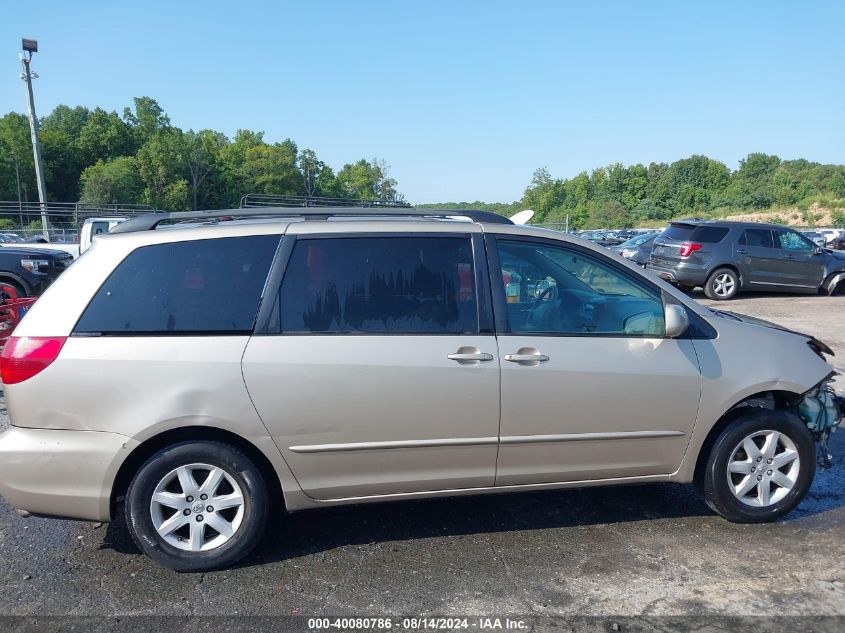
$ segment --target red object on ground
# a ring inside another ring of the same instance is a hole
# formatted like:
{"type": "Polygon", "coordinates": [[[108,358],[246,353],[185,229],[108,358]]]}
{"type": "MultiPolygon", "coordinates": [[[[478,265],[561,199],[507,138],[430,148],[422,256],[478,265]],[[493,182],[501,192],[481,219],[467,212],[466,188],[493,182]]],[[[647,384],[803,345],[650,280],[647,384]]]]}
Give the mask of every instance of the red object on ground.
{"type": "Polygon", "coordinates": [[[0,303],[0,347],[6,344],[7,341],[25,313],[38,298],[19,298],[10,296],[9,291],[4,289],[4,294],[6,295],[0,303]]]}

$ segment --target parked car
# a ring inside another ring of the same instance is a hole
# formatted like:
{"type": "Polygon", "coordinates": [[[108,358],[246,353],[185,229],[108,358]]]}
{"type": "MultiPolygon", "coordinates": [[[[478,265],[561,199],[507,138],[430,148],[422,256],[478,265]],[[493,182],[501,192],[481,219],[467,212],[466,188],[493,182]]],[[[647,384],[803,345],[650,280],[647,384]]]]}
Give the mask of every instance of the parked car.
{"type": "Polygon", "coordinates": [[[659,232],[639,234],[616,246],[610,247],[611,250],[632,261],[644,267],[649,261],[654,241],[659,234],[659,232]]]}
{"type": "Polygon", "coordinates": [[[814,338],[767,323],[707,309],[636,265],[575,237],[522,225],[487,212],[344,208],[270,209],[215,211],[220,223],[206,223],[210,213],[160,214],[129,220],[98,240],[27,313],[1,354],[0,369],[12,425],[0,438],[0,494],[22,513],[107,521],[123,515],[137,545],[157,561],[176,570],[193,571],[229,566],[254,548],[275,511],[389,500],[645,482],[699,482],[710,507],[729,520],[751,523],[776,520],[798,506],[813,480],[817,446],[841,418],[841,402],[828,386],[835,370],[823,358],[831,349],[814,338]],[[155,230],[176,219],[204,221],[155,230]]]}
{"type": "Polygon", "coordinates": [[[820,247],[825,247],[827,244],[827,237],[819,231],[812,231],[806,230],[801,232],[802,234],[815,244],[820,247]]]}
{"type": "Polygon", "coordinates": [[[842,235],[842,229],[830,228],[825,228],[816,230],[820,233],[825,237],[827,247],[831,245],[842,235]]]}
{"type": "Polygon", "coordinates": [[[68,254],[63,252],[44,249],[28,248],[19,248],[15,245],[3,246],[0,250],[0,300],[5,299],[38,296],[73,262],[73,258],[68,254]]]}
{"type": "MultiPolygon", "coordinates": [[[[119,224],[127,220],[127,217],[92,217],[84,219],[78,235],[74,233],[74,241],[58,241],[48,242],[42,237],[31,238],[32,242],[14,245],[17,247],[26,248],[33,248],[42,250],[46,249],[56,252],[65,252],[76,258],[90,247],[94,238],[108,232],[119,224]]],[[[0,239],[0,246],[2,246],[2,239],[0,239]]]]}
{"type": "Polygon", "coordinates": [[[614,233],[614,237],[621,240],[626,241],[637,235],[636,229],[623,229],[614,233]]]}
{"type": "Polygon", "coordinates": [[[686,290],[703,285],[707,297],[716,300],[732,299],[739,291],[769,291],[838,294],[845,288],[845,254],[821,248],[795,230],[779,225],[743,222],[715,221],[674,221],[655,241],[648,268],[662,278],[686,290]]]}
{"type": "Polygon", "coordinates": [[[610,236],[605,231],[584,231],[577,235],[579,237],[590,241],[600,246],[607,247],[621,243],[621,241],[614,237],[610,236]]]}

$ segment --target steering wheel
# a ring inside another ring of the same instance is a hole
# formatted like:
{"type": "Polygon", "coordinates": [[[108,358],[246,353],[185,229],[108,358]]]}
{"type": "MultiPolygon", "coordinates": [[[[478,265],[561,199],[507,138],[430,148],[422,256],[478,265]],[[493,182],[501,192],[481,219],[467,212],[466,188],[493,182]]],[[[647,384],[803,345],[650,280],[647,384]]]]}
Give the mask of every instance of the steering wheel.
{"type": "Polygon", "coordinates": [[[549,285],[544,289],[533,299],[528,309],[528,314],[526,322],[530,324],[537,324],[537,311],[541,308],[550,309],[550,304],[545,302],[550,299],[554,299],[557,295],[557,285],[549,285]]]}

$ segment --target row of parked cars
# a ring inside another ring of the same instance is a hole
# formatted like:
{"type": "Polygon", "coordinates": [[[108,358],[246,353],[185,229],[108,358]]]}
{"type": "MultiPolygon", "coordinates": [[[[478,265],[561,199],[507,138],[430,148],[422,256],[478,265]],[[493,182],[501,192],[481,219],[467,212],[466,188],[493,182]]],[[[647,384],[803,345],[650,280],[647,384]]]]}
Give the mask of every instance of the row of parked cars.
{"type": "Polygon", "coordinates": [[[620,255],[649,269],[660,277],[686,291],[701,286],[709,298],[716,300],[732,299],[740,291],[769,291],[835,295],[845,291],[845,233],[838,229],[823,229],[799,232],[781,225],[745,222],[687,220],[673,222],[663,230],[637,231],[625,241],[618,240],[624,232],[588,231],[578,235],[609,248],[620,255]]]}

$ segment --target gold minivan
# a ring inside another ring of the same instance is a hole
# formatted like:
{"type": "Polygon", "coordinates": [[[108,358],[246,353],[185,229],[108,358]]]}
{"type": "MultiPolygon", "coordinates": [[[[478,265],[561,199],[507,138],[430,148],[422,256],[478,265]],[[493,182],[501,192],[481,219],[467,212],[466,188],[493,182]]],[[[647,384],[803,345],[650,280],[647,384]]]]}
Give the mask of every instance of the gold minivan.
{"type": "Polygon", "coordinates": [[[124,222],[102,237],[32,307],[2,352],[0,367],[12,427],[0,437],[0,493],[22,513],[107,521],[123,514],[140,549],[176,571],[195,571],[229,566],[255,547],[278,508],[291,511],[332,505],[428,497],[650,482],[698,482],[710,507],[731,521],[756,522],[781,518],[802,500],[815,474],[816,446],[842,418],[842,399],[828,386],[834,370],[823,358],[832,351],[816,339],[766,323],[703,307],[675,288],[605,250],[568,234],[518,225],[491,213],[464,210],[279,208],[148,215],[124,222]]]}

